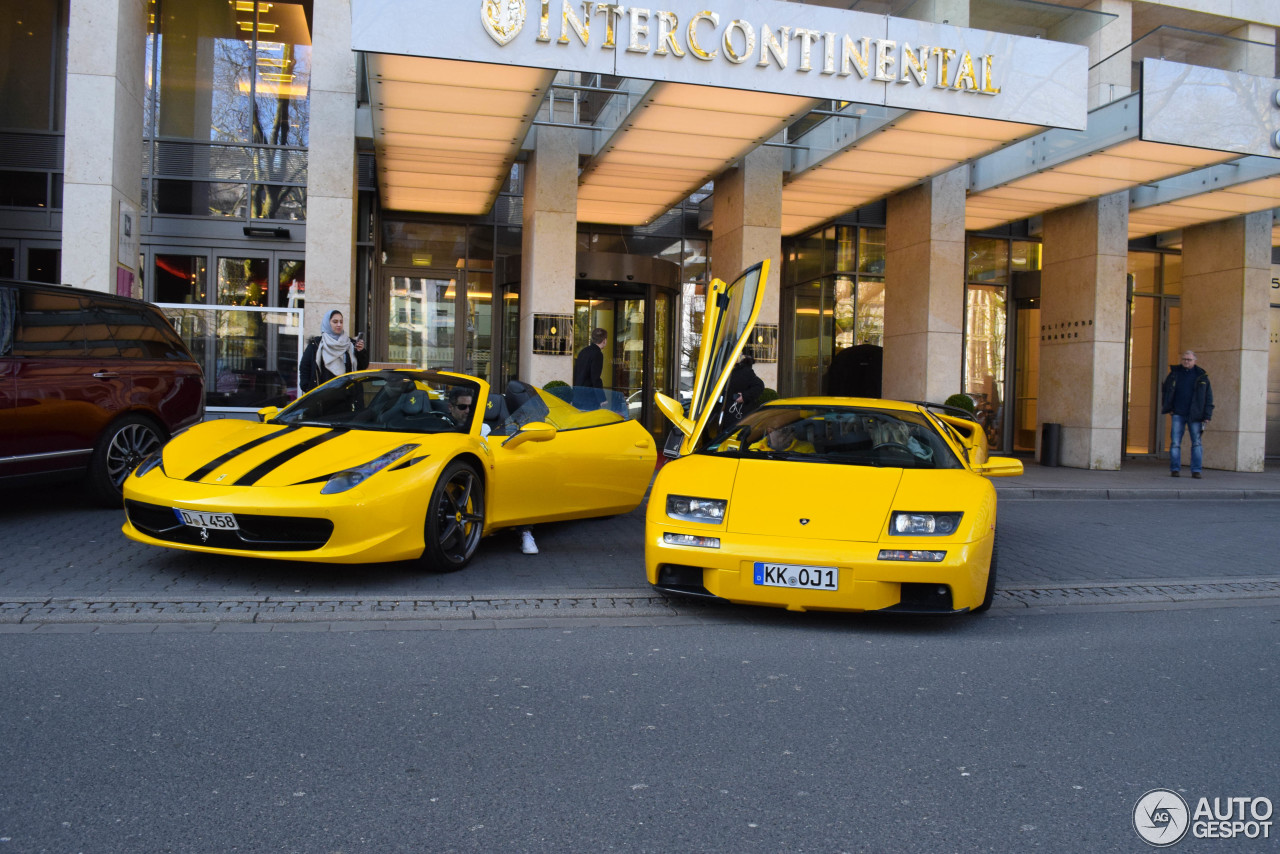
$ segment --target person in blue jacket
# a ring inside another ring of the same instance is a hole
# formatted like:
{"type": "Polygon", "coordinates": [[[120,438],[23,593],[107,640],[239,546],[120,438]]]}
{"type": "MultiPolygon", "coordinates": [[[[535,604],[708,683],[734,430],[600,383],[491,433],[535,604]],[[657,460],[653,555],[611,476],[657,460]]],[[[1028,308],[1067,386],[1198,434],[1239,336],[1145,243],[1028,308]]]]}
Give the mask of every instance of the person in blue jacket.
{"type": "Polygon", "coordinates": [[[1211,419],[1214,407],[1211,385],[1206,371],[1196,365],[1197,357],[1193,351],[1182,352],[1180,364],[1173,365],[1163,384],[1162,412],[1171,416],[1170,468],[1172,477],[1180,477],[1181,461],[1181,444],[1184,431],[1189,432],[1191,437],[1191,477],[1198,479],[1202,477],[1202,430],[1211,419]]]}

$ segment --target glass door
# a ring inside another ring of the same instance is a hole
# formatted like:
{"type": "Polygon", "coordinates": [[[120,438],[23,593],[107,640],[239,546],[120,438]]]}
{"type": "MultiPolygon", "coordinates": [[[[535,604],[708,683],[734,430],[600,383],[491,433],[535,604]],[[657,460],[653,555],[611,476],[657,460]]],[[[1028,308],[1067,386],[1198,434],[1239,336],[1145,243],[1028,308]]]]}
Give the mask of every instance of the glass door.
{"type": "Polygon", "coordinates": [[[1035,453],[1038,410],[1039,350],[1040,311],[1037,299],[1020,299],[1015,301],[1014,323],[1015,327],[1014,402],[1012,448],[1015,452],[1035,453]]]}

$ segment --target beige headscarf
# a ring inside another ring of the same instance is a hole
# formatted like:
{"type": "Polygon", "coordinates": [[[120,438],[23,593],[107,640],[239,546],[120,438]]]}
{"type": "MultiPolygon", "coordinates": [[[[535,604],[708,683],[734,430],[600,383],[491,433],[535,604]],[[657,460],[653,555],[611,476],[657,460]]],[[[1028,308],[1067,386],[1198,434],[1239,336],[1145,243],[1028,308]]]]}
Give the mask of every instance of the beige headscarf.
{"type": "Polygon", "coordinates": [[[339,336],[332,332],[330,324],[331,319],[334,314],[341,314],[340,310],[330,310],[323,322],[322,333],[316,356],[317,365],[324,367],[335,376],[344,374],[348,371],[346,356],[351,353],[351,365],[355,364],[354,346],[350,338],[345,333],[339,336]]]}

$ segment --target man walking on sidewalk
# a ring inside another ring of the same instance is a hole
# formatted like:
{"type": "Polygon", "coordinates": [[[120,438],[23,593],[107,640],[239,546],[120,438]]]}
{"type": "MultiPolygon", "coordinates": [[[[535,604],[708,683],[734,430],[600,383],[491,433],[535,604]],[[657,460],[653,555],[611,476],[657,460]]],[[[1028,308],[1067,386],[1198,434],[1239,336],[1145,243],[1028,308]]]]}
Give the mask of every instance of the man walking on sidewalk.
{"type": "Polygon", "coordinates": [[[1196,354],[1189,350],[1182,353],[1180,365],[1173,365],[1163,384],[1162,412],[1171,416],[1170,470],[1173,477],[1180,476],[1181,460],[1181,444],[1184,431],[1189,431],[1191,438],[1191,467],[1192,477],[1198,479],[1202,477],[1202,433],[1204,425],[1210,421],[1214,406],[1210,382],[1206,371],[1196,365],[1196,354]]]}

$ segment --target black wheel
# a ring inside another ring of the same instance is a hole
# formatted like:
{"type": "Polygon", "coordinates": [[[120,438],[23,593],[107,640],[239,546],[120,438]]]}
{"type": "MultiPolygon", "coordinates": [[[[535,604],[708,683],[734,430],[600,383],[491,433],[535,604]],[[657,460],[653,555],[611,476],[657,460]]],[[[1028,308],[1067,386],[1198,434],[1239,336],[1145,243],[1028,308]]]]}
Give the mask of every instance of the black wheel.
{"type": "Polygon", "coordinates": [[[993,603],[997,574],[998,538],[993,531],[993,544],[984,598],[981,604],[973,609],[973,613],[982,613],[990,609],[993,603]]]}
{"type": "Polygon", "coordinates": [[[105,507],[122,508],[122,486],[125,479],[143,459],[159,449],[166,440],[163,430],[151,419],[140,415],[127,415],[112,423],[98,438],[89,467],[89,483],[96,500],[105,507]]]}
{"type": "Polygon", "coordinates": [[[440,572],[451,572],[464,568],[475,553],[483,531],[484,515],[484,482],[471,466],[461,462],[454,462],[445,468],[435,485],[428,505],[425,523],[423,560],[430,569],[440,572]]]}

